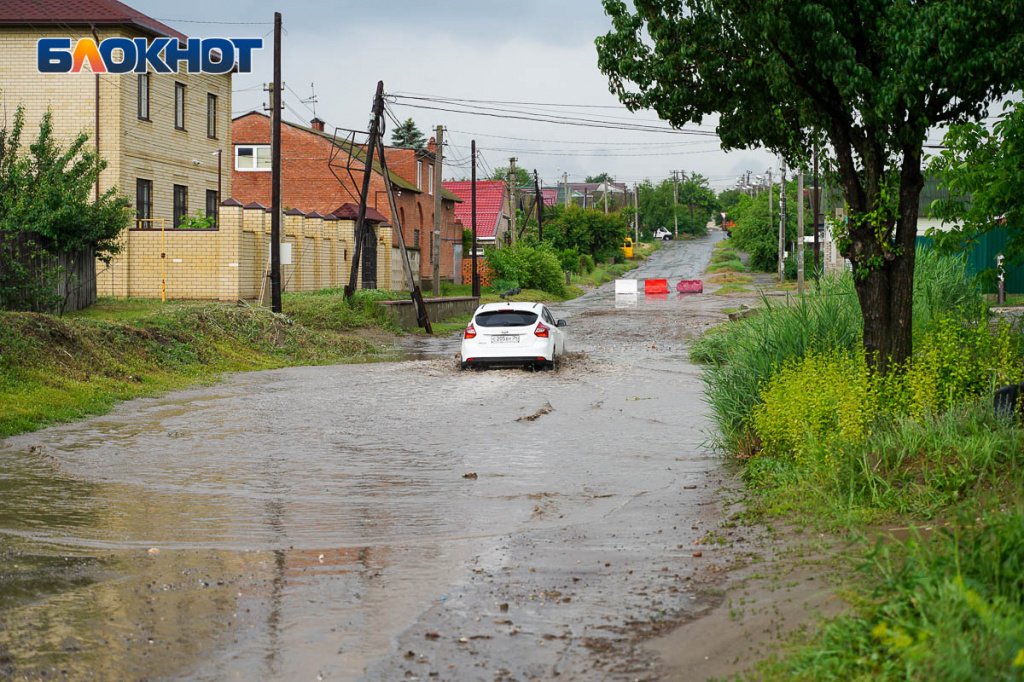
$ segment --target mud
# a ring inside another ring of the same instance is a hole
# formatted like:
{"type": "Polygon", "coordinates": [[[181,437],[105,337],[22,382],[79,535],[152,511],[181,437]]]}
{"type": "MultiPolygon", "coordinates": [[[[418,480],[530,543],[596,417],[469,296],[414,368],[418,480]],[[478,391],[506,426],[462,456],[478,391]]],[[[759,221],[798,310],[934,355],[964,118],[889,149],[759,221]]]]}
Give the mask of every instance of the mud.
{"type": "MultiPolygon", "coordinates": [[[[641,297],[623,304],[609,285],[554,309],[569,322],[569,352],[555,371],[458,371],[458,337],[402,340],[393,352],[417,359],[390,363],[290,369],[235,375],[217,385],[124,404],[108,416],[6,440],[0,450],[0,679],[377,680],[686,680],[686,642],[655,639],[723,607],[721,588],[730,570],[764,555],[754,531],[726,528],[723,492],[737,486],[718,458],[703,448],[708,424],[698,369],[687,362],[687,342],[742,302],[752,306],[758,295],[641,297]]],[[[698,278],[720,232],[698,241],[669,243],[630,277],[698,278]]]]}

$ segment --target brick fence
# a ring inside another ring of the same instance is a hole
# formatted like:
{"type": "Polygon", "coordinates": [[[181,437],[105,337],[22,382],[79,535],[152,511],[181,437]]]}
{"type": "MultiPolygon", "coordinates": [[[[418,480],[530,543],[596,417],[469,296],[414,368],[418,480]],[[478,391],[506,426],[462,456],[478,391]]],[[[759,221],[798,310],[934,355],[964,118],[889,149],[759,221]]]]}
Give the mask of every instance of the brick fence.
{"type": "MultiPolygon", "coordinates": [[[[258,298],[268,271],[270,245],[271,215],[265,207],[256,203],[244,206],[231,198],[220,205],[217,229],[159,229],[159,223],[151,223],[152,227],[128,230],[122,237],[122,251],[109,267],[97,264],[97,293],[102,296],[150,298],[160,298],[163,280],[168,299],[201,299],[229,301],[258,298]]],[[[282,217],[282,244],[291,244],[291,265],[282,265],[282,290],[286,292],[309,291],[343,286],[349,282],[356,221],[291,210],[282,217]]],[[[377,286],[384,289],[392,284],[392,229],[381,224],[377,229],[377,286]]],[[[357,286],[362,287],[361,268],[357,278],[357,286]]],[[[269,281],[263,300],[269,300],[269,281]]]]}
{"type": "MultiPolygon", "coordinates": [[[[477,261],[477,270],[481,286],[489,286],[493,283],[494,277],[493,271],[484,258],[478,256],[477,261]]],[[[472,258],[463,258],[462,263],[462,282],[472,284],[472,258]]]]}

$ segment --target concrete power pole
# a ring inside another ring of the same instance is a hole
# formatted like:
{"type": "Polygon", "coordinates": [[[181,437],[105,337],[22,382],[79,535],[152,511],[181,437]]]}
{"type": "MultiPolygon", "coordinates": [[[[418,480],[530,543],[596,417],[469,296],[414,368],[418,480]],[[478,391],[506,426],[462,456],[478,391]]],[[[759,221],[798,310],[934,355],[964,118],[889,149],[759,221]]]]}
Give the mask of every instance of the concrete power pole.
{"type": "Polygon", "coordinates": [[[639,196],[637,183],[634,183],[633,193],[634,195],[634,234],[635,232],[634,240],[635,244],[639,242],[639,196]]]}
{"type": "Polygon", "coordinates": [[[569,188],[567,178],[567,173],[563,173],[563,184],[565,192],[564,201],[564,206],[568,207],[570,203],[569,188]]]}
{"type": "Polygon", "coordinates": [[[797,217],[798,227],[797,262],[798,288],[798,295],[803,295],[804,291],[804,198],[803,200],[804,188],[803,171],[802,168],[798,173],[798,189],[797,193],[798,209],[798,213],[797,217]]]}
{"type": "Polygon", "coordinates": [[[606,175],[604,186],[604,213],[607,215],[609,211],[608,197],[610,186],[609,180],[606,175]]]}
{"type": "Polygon", "coordinates": [[[433,254],[432,262],[433,270],[433,296],[440,296],[440,261],[442,221],[443,208],[441,183],[442,179],[443,147],[443,126],[438,125],[436,129],[436,137],[435,160],[433,180],[434,203],[433,254]]]}
{"type": "Polygon", "coordinates": [[[673,171],[673,182],[674,184],[673,201],[674,236],[678,237],[678,219],[677,215],[678,195],[678,171],[673,171]]]}
{"type": "MultiPolygon", "coordinates": [[[[282,18],[280,12],[275,12],[274,21],[274,47],[273,64],[274,80],[271,97],[272,115],[272,137],[271,154],[272,158],[271,203],[272,212],[271,223],[271,266],[270,270],[271,292],[271,308],[274,313],[282,313],[280,248],[282,208],[281,151],[281,111],[282,105],[281,58],[281,42],[282,18]]],[[[372,156],[372,145],[369,150],[372,156]]]]}
{"type": "Polygon", "coordinates": [[[511,231],[510,240],[513,244],[516,240],[516,206],[515,202],[516,184],[516,169],[515,164],[517,160],[515,157],[509,159],[510,163],[509,172],[509,208],[511,231]]]}
{"type": "MultiPolygon", "coordinates": [[[[782,159],[780,181],[780,212],[779,235],[779,239],[782,246],[781,252],[784,253],[785,249],[785,235],[786,213],[786,166],[785,159],[782,159]]],[[[784,282],[784,264],[780,274],[780,284],[784,282]]]]}

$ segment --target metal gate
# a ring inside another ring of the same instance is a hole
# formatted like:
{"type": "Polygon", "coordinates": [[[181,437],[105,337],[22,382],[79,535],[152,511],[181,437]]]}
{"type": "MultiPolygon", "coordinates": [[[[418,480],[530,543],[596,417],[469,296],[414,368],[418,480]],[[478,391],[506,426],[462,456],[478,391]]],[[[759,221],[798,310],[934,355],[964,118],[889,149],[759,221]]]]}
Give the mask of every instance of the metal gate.
{"type": "Polygon", "coordinates": [[[378,245],[376,231],[376,226],[366,222],[364,230],[364,234],[361,258],[362,272],[362,289],[377,289],[377,251],[378,245]]]}

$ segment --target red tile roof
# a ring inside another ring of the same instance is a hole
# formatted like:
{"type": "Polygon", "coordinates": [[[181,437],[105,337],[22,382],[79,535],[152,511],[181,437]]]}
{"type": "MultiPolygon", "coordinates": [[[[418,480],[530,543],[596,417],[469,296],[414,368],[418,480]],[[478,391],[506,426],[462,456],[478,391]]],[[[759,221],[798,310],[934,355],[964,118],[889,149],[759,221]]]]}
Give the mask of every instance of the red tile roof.
{"type": "Polygon", "coordinates": [[[116,0],[3,0],[0,4],[0,25],[47,26],[86,26],[93,25],[98,27],[119,26],[130,26],[142,32],[160,36],[168,36],[184,40],[186,36],[158,21],[116,0]]]}
{"type": "MultiPolygon", "coordinates": [[[[345,203],[330,214],[338,218],[354,220],[358,219],[358,205],[354,203],[345,203]]],[[[367,206],[365,217],[367,221],[376,222],[388,222],[387,218],[372,207],[367,206]]]]}
{"type": "MultiPolygon", "coordinates": [[[[507,202],[505,198],[505,183],[501,181],[477,181],[476,186],[477,220],[477,238],[489,239],[494,237],[500,218],[507,209],[507,202]]],[[[453,193],[461,199],[463,203],[455,205],[455,213],[456,219],[461,221],[465,229],[472,229],[472,206],[471,201],[472,181],[451,181],[442,183],[443,188],[453,193]]]]}

